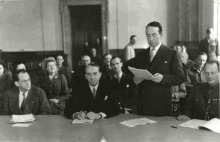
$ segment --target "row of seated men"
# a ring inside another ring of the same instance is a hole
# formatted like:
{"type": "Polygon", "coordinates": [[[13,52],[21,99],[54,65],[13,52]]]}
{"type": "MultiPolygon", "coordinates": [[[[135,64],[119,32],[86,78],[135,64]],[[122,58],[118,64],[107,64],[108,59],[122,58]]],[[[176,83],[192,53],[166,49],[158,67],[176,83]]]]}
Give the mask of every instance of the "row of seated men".
{"type": "MultiPolygon", "coordinates": [[[[65,76],[57,74],[56,61],[54,60],[48,60],[46,63],[46,67],[49,74],[43,80],[39,85],[44,91],[35,87],[31,87],[30,77],[25,70],[21,70],[13,74],[13,77],[16,87],[5,92],[3,99],[3,103],[2,114],[24,114],[28,113],[39,114],[63,114],[64,111],[67,117],[72,117],[83,118],[86,116],[91,119],[97,119],[116,115],[121,112],[129,112],[133,111],[131,104],[128,103],[135,94],[135,86],[133,81],[132,76],[123,74],[121,69],[122,65],[121,59],[118,57],[114,57],[112,58],[110,54],[106,54],[104,57],[106,63],[106,67],[101,71],[99,66],[95,64],[90,64],[86,62],[87,58],[89,61],[89,56],[83,56],[82,61],[86,60],[84,61],[88,64],[84,64],[84,72],[82,76],[75,74],[79,78],[75,78],[77,82],[73,85],[74,91],[73,97],[69,99],[69,91],[67,86],[67,82],[65,76]],[[32,100],[30,96],[35,96],[33,95],[27,95],[30,94],[36,94],[34,99],[38,98],[40,100],[32,100]],[[125,83],[121,86],[120,82],[123,82],[123,78],[125,75],[125,83]],[[54,85],[50,83],[55,82],[54,85]],[[21,93],[26,91],[26,93],[21,93]],[[30,99],[32,101],[30,104],[30,99]],[[128,101],[126,100],[128,97],[128,101]]],[[[186,76],[191,73],[189,72],[191,68],[198,69],[196,73],[190,77],[198,77],[198,80],[201,80],[201,71],[207,58],[206,54],[201,53],[197,56],[196,63],[186,69],[186,76]]],[[[219,64],[216,63],[217,66],[219,70],[219,64]]]]}

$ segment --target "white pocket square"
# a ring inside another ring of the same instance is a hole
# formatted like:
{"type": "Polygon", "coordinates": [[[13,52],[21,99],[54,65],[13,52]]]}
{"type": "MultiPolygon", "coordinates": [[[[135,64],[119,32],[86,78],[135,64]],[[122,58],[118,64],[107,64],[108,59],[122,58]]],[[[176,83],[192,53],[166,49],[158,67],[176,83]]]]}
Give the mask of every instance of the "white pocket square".
{"type": "Polygon", "coordinates": [[[107,100],[108,96],[107,97],[106,95],[104,100],[107,100]]]}
{"type": "Polygon", "coordinates": [[[168,63],[166,60],[165,63],[168,63]]]}

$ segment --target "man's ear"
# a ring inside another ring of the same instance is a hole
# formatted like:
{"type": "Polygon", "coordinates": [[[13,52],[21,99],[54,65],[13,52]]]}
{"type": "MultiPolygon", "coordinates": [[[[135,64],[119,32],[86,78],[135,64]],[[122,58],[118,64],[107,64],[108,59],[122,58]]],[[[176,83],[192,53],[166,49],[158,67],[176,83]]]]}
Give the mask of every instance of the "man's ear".
{"type": "Polygon", "coordinates": [[[19,86],[19,85],[18,81],[15,81],[15,84],[18,88],[19,86]]]}
{"type": "Polygon", "coordinates": [[[123,67],[123,62],[121,62],[121,67],[123,67]]]}
{"type": "Polygon", "coordinates": [[[85,78],[88,79],[87,74],[85,74],[85,78]]]}
{"type": "Polygon", "coordinates": [[[100,72],[100,79],[102,75],[102,72],[100,72]]]}

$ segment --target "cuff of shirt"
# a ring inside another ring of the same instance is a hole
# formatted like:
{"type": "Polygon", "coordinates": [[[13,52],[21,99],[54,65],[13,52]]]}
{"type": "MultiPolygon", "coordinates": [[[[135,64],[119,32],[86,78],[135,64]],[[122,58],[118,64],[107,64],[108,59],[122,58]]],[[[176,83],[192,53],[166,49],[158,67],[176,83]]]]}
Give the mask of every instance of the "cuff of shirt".
{"type": "Polygon", "coordinates": [[[101,119],[105,118],[106,116],[106,114],[102,112],[98,113],[101,115],[101,119]]]}

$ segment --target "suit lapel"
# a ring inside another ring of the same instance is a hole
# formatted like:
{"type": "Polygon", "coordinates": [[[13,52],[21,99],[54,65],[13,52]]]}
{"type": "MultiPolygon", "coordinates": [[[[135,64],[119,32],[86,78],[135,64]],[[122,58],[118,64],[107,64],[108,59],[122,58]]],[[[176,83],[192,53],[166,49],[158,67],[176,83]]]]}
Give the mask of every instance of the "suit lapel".
{"type": "Polygon", "coordinates": [[[87,97],[91,99],[91,100],[95,100],[94,99],[93,93],[90,88],[89,83],[87,83],[85,90],[85,94],[87,94],[86,98],[87,97]]]}
{"type": "Polygon", "coordinates": [[[154,70],[158,65],[159,63],[160,65],[163,54],[164,49],[163,44],[162,44],[158,50],[151,63],[149,64],[151,64],[149,72],[150,71],[153,75],[154,71],[154,70]]]}
{"type": "Polygon", "coordinates": [[[32,92],[32,87],[28,92],[28,97],[27,95],[26,102],[24,112],[24,114],[30,114],[32,110],[35,103],[36,97],[33,91],[32,92]]]}
{"type": "Polygon", "coordinates": [[[12,92],[12,101],[11,99],[12,103],[11,104],[13,105],[13,109],[15,113],[22,114],[22,113],[19,106],[19,89],[17,88],[13,94],[12,92]]]}

